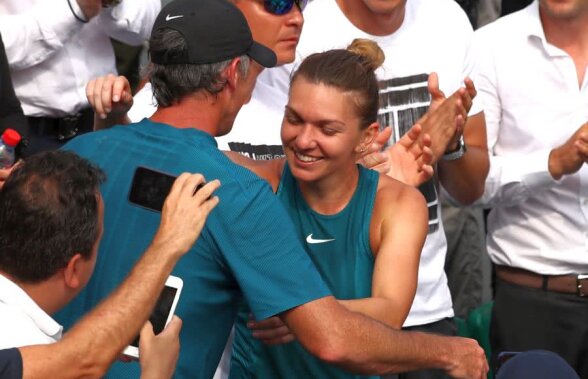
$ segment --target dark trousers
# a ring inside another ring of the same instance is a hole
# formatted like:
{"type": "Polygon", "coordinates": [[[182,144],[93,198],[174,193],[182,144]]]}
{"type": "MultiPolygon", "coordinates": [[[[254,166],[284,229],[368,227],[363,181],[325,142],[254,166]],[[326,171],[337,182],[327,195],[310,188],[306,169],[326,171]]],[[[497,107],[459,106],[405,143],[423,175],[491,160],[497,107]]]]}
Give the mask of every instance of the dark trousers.
{"type": "MultiPolygon", "coordinates": [[[[457,328],[453,318],[447,318],[433,323],[403,328],[403,330],[424,332],[442,335],[455,336],[457,332],[457,328]]],[[[421,370],[417,371],[407,372],[392,376],[382,376],[382,379],[391,379],[395,378],[402,379],[443,379],[450,378],[441,370],[421,370]]]]}
{"type": "Polygon", "coordinates": [[[90,107],[81,111],[78,115],[59,119],[46,117],[27,117],[29,125],[29,145],[27,149],[27,156],[44,151],[57,150],[72,138],[78,135],[84,134],[93,130],[94,114],[90,107]]]}
{"type": "Polygon", "coordinates": [[[497,278],[495,300],[493,308],[490,335],[493,359],[502,351],[524,351],[534,349],[542,349],[554,352],[563,357],[578,373],[582,379],[588,378],[588,297],[582,297],[572,294],[552,292],[515,285],[504,281],[497,278]]]}

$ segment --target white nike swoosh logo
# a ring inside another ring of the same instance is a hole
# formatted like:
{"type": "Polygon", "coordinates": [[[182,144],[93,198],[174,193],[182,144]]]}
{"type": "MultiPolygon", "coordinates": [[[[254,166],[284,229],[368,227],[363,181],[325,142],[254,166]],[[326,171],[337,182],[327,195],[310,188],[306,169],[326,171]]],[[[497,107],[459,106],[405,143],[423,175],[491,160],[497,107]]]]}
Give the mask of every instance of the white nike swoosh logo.
{"type": "Polygon", "coordinates": [[[172,16],[168,14],[165,19],[167,21],[171,21],[171,20],[184,17],[185,16],[181,15],[172,16]]]}
{"type": "Polygon", "coordinates": [[[316,239],[312,238],[312,234],[309,234],[306,239],[306,242],[310,244],[315,244],[324,243],[336,240],[334,239],[316,239]]]}

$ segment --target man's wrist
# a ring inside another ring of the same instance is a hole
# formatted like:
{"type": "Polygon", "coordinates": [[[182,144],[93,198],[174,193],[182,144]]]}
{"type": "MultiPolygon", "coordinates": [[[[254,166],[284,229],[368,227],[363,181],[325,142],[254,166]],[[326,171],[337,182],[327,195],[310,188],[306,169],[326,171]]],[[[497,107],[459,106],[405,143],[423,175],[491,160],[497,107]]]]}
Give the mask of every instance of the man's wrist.
{"type": "Polygon", "coordinates": [[[443,156],[442,157],[443,160],[447,161],[456,160],[462,157],[467,152],[467,148],[463,138],[463,136],[461,136],[461,137],[457,142],[457,146],[453,149],[445,152],[443,156]]]}

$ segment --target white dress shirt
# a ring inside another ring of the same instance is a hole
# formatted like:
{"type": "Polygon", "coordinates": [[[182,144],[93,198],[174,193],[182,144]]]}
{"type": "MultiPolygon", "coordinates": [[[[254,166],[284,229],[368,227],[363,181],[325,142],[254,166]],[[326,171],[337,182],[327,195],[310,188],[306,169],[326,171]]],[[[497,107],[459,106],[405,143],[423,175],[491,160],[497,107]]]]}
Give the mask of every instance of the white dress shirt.
{"type": "Polygon", "coordinates": [[[540,22],[538,5],[536,1],[528,7],[478,30],[475,34],[480,75],[476,84],[479,97],[484,101],[491,164],[484,195],[479,203],[495,207],[488,217],[488,251],[494,263],[522,268],[538,273],[551,275],[588,272],[588,169],[585,164],[577,173],[565,176],[559,181],[554,180],[548,172],[548,159],[550,151],[567,141],[580,126],[588,121],[588,72],[580,86],[573,60],[567,53],[547,42],[540,22]]]}
{"type": "Polygon", "coordinates": [[[62,331],[62,327],[46,313],[17,285],[2,275],[0,275],[0,349],[38,344],[46,344],[55,342],[61,339],[62,331]]]}
{"type": "MultiPolygon", "coordinates": [[[[100,14],[85,24],[77,20],[73,15],[66,0],[3,0],[0,4],[0,30],[5,46],[16,94],[20,99],[24,113],[28,116],[38,116],[61,117],[68,114],[73,114],[88,106],[85,94],[85,86],[90,79],[110,73],[116,73],[114,54],[110,41],[110,37],[132,45],[139,45],[148,38],[154,21],[161,7],[160,0],[123,0],[121,4],[112,8],[103,9],[100,14]]],[[[76,0],[69,0],[76,14],[83,17],[83,12],[78,6],[76,0]]]]}

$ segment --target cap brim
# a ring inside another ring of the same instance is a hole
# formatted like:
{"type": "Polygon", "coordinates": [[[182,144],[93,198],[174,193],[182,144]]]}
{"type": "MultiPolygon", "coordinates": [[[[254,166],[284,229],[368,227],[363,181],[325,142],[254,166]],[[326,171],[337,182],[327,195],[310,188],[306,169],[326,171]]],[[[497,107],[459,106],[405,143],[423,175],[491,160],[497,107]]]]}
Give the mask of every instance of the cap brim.
{"type": "Polygon", "coordinates": [[[265,46],[258,43],[254,41],[247,53],[248,56],[264,67],[269,68],[274,67],[277,62],[277,58],[275,53],[270,49],[265,46]]]}

